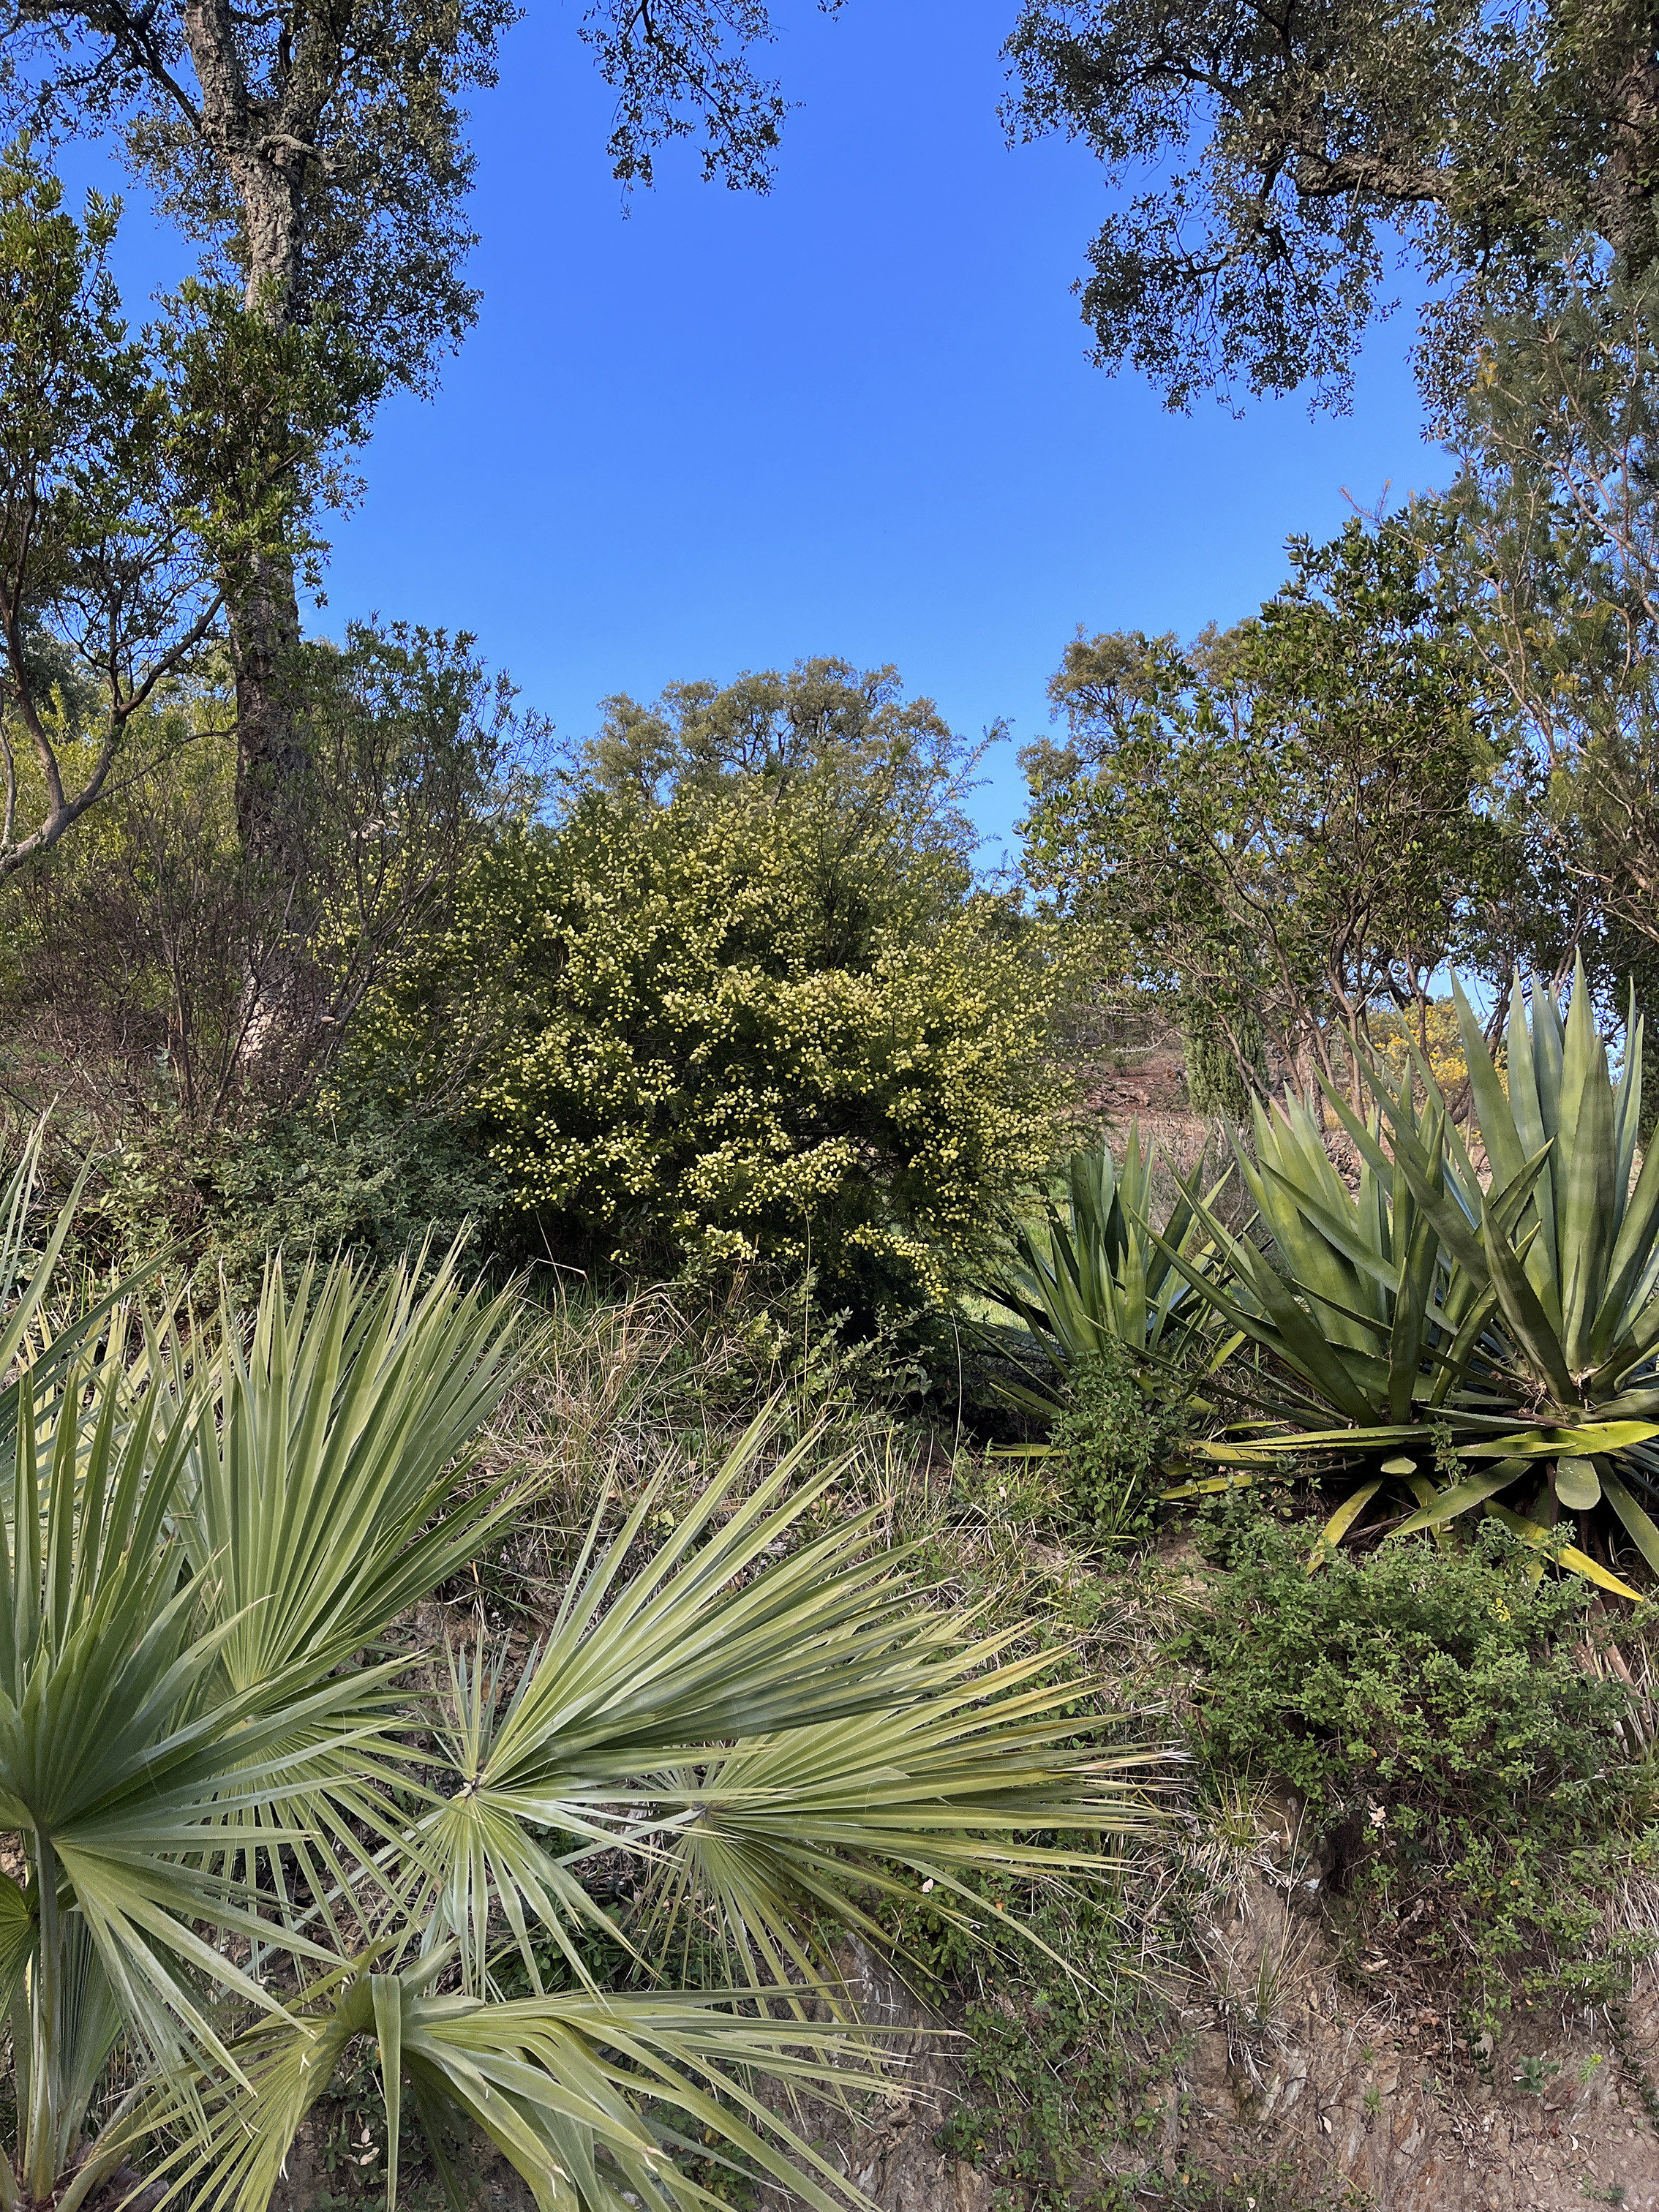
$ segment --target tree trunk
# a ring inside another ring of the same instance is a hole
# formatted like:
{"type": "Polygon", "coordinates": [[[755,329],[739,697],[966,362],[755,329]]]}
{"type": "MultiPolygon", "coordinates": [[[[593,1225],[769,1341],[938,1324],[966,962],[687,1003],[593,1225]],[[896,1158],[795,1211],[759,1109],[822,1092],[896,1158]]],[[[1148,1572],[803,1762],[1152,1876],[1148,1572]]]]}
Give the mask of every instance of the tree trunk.
{"type": "Polygon", "coordinates": [[[1599,185],[1602,231],[1631,275],[1644,274],[1659,257],[1659,225],[1656,224],[1654,194],[1659,178],[1659,57],[1654,51],[1655,28],[1644,9],[1632,29],[1632,56],[1611,88],[1607,108],[1613,118],[1615,149],[1599,185]]]}
{"type": "MultiPolygon", "coordinates": [[[[300,280],[305,169],[317,118],[304,88],[321,81],[316,69],[290,68],[275,98],[256,99],[250,93],[229,0],[188,0],[183,14],[185,37],[201,91],[200,130],[240,202],[246,268],[245,307],[279,329],[293,316],[300,280]]],[[[292,669],[301,630],[293,563],[278,558],[264,560],[232,584],[227,601],[236,691],[238,757],[236,799],[239,831],[245,854],[258,869],[291,886],[301,864],[308,747],[302,707],[292,669]]]]}
{"type": "Polygon", "coordinates": [[[294,679],[293,658],[300,641],[297,599],[291,563],[265,561],[228,602],[228,627],[236,692],[237,760],[236,805],[239,836],[245,857],[259,874],[291,884],[302,861],[305,780],[310,760],[303,716],[294,679]]]}

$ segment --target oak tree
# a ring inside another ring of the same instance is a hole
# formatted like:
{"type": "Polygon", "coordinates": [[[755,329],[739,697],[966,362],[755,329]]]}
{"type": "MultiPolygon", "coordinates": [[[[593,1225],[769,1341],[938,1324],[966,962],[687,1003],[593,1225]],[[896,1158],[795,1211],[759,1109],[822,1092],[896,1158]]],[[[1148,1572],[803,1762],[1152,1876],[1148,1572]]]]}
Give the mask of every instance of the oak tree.
{"type": "Polygon", "coordinates": [[[117,210],[93,195],[81,224],[64,208],[60,186],[25,143],[0,155],[0,881],[58,842],[88,811],[170,747],[202,735],[201,717],[180,716],[178,702],[221,638],[222,610],[241,579],[272,562],[307,557],[312,509],[328,493],[342,390],[349,379],[307,332],[279,332],[248,319],[215,287],[187,285],[167,322],[133,334],[123,320],[107,264],[117,210]]]}
{"type": "Polygon", "coordinates": [[[1372,1007],[1381,1004],[1425,1017],[1431,976],[1457,947],[1489,884],[1502,880],[1502,830],[1485,802],[1498,759],[1482,714],[1478,670],[1455,612],[1425,584],[1412,532],[1397,519],[1370,532],[1358,520],[1324,548],[1292,540],[1292,578],[1255,618],[1182,652],[1173,639],[1109,634],[1073,642],[1050,690],[1069,737],[1029,749],[1028,871],[1035,884],[1095,933],[1104,962],[1124,978],[1174,994],[1190,1046],[1231,1055],[1240,1085],[1264,1092],[1274,1073],[1261,1055],[1264,1041],[1287,1081],[1352,1079],[1372,1007]]]}
{"type": "Polygon", "coordinates": [[[1627,270],[1644,270],[1659,251],[1659,41],[1651,9],[1632,0],[1528,0],[1496,9],[1462,0],[1025,0],[1007,49],[1019,82],[1010,118],[1017,131],[1066,133],[1090,146],[1125,199],[1095,238],[1083,305],[1104,362],[1142,368],[1178,407],[1216,383],[1279,393],[1310,381],[1328,398],[1344,398],[1359,336],[1386,296],[1391,248],[1438,295],[1436,334],[1460,356],[1472,312],[1493,294],[1521,298],[1557,257],[1559,234],[1592,235],[1627,270]]]}
{"type": "MultiPolygon", "coordinates": [[[[359,407],[387,386],[428,390],[440,355],[459,342],[477,310],[462,265],[473,240],[465,207],[475,161],[465,131],[465,97],[494,80],[499,39],[518,10],[509,0],[9,0],[0,19],[0,61],[15,117],[58,130],[109,130],[184,232],[203,246],[211,277],[234,277],[247,315],[273,333],[324,327],[349,335],[359,407]]],[[[649,182],[655,155],[671,141],[700,135],[706,169],[740,185],[764,185],[786,103],[751,59],[770,31],[759,0],[600,0],[581,31],[618,100],[610,155],[620,177],[649,182]]],[[[292,678],[300,628],[292,562],[273,553],[226,580],[240,750],[238,810],[245,845],[279,875],[297,867],[298,794],[308,761],[303,702],[292,678]]]]}

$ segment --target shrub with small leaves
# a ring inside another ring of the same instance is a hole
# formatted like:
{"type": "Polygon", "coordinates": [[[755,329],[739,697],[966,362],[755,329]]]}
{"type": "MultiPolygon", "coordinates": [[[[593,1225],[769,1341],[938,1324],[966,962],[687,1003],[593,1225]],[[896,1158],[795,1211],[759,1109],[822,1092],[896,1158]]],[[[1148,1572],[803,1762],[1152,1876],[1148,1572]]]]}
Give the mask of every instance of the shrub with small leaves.
{"type": "Polygon", "coordinates": [[[1100,1541],[1122,1546],[1139,1541],[1151,1531],[1164,1463],[1188,1430],[1190,1416],[1183,1396],[1158,1395],[1152,1376],[1120,1341],[1109,1340],[1076,1363],[1069,1377],[1065,1410],[1054,1425],[1050,1440],[1063,1491],[1077,1523],[1100,1541]]]}
{"type": "Polygon", "coordinates": [[[1052,1156],[1063,1089],[1043,1062],[1049,980],[1029,928],[999,900],[940,895],[939,865],[923,854],[908,905],[902,853],[874,892],[848,866],[825,866],[823,822],[761,788],[647,807],[588,793],[558,825],[505,838],[477,871],[445,951],[454,992],[494,1000],[501,1012],[478,1095],[495,1164],[549,1249],[637,1270],[721,1279],[758,1263],[815,1275],[826,1315],[847,1310],[861,1327],[884,1312],[935,1306],[988,1239],[996,1214],[1052,1156]]]}
{"type": "Polygon", "coordinates": [[[1298,1793],[1355,1940],[1385,1949],[1397,1974],[1449,1984],[1474,2032],[1494,2029],[1517,1992],[1606,2003],[1623,1992],[1632,1961],[1654,1945],[1609,1935],[1600,1905],[1632,1867],[1653,1856],[1654,1779],[1649,1763],[1629,1756],[1630,1693],[1593,1664],[1620,1632],[1576,1577],[1534,1577],[1537,1557],[1493,1521],[1455,1548],[1405,1538],[1308,1572],[1309,1537],[1233,1507],[1211,1524],[1215,1562],[1204,1607],[1170,1653],[1177,1669],[1195,1674],[1196,1750],[1213,1769],[1288,1782],[1298,1793]]]}

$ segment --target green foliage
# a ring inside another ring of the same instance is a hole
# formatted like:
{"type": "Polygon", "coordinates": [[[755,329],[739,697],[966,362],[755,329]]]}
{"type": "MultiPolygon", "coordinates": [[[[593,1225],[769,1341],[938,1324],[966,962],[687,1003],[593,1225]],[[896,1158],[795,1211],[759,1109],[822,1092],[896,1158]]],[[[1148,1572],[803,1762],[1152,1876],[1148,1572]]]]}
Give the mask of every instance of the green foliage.
{"type": "Polygon", "coordinates": [[[1540,1549],[1561,1515],[1579,1515],[1583,1544],[1553,1546],[1559,1562],[1625,1598],[1636,1593],[1595,1550],[1612,1524],[1652,1571],[1659,1571],[1659,1531],[1638,1494],[1658,1490],[1659,1171],[1650,1156],[1632,1180],[1641,1097],[1642,1028],[1635,1025],[1615,1083],[1580,966],[1567,1013],[1553,990],[1515,985],[1503,1076],[1461,989],[1454,986],[1464,1057],[1488,1174],[1480,1176],[1425,1068],[1394,1084],[1375,1068],[1369,1078],[1379,1117],[1364,1123],[1333,1094],[1330,1101],[1361,1163],[1356,1190],[1335,1170],[1311,1111],[1296,1105],[1257,1119],[1257,1163],[1239,1159],[1265,1235],[1261,1249],[1202,1212],[1222,1265],[1201,1276],[1185,1267],[1200,1297],[1269,1357],[1261,1401],[1280,1422],[1194,1443],[1192,1456],[1248,1469],[1313,1450],[1364,1474],[1325,1529],[1324,1550],[1349,1533],[1388,1482],[1402,1481],[1417,1504],[1403,1528],[1442,1528],[1483,1508],[1540,1549]]]}
{"type": "Polygon", "coordinates": [[[827,2212],[841,2201],[835,2171],[752,2094],[752,2072],[838,2092],[872,2046],[856,2027],[730,2001],[732,1987],[824,1982],[833,1927],[877,1934],[867,1901],[919,1880],[950,1891],[981,1867],[1029,1879],[1076,1856],[1025,1840],[1032,1831],[1132,1832],[1142,1820],[1114,1778],[1127,1759],[1061,1747],[1075,1730],[1047,1661],[917,1607],[887,1542],[884,1507],[815,1516],[845,1466],[809,1467],[814,1437],[760,1472],[764,1417],[680,1516],[648,1487],[611,1532],[602,1504],[533,1649],[488,1626],[434,1674],[398,1624],[509,1530],[515,1504],[503,1479],[468,1480],[479,1431],[532,1359],[515,1297],[462,1291],[450,1261],[422,1290],[398,1273],[379,1285],[347,1267],[268,1274],[248,1333],[228,1314],[189,1337],[108,1302],[54,1343],[46,1296],[73,1199],[38,1258],[20,1252],[32,1160],[10,1190],[5,1364],[27,1336],[34,1355],[4,1395],[12,1503],[0,1537],[0,1803],[21,1840],[27,1887],[0,1875],[0,1980],[20,2089],[13,2201],[79,2209],[131,2154],[205,2206],[263,2207],[308,2113],[368,2046],[385,2101],[385,2202],[398,2203],[404,2110],[411,2109],[441,2177],[449,2140],[476,2127],[544,2197],[605,2212],[634,2197],[688,2212],[714,2203],[692,2166],[722,2142],[827,2212]],[[721,1986],[600,1990],[586,1966],[600,1939],[630,1957],[630,1931],[669,1958],[679,1929],[721,1956],[721,1986]],[[645,1900],[623,1929],[614,1883],[582,1883],[598,1842],[645,1900]],[[88,2117],[113,2053],[131,2086],[89,2145],[88,2117]],[[526,1994],[502,1996],[496,1966],[510,1959],[528,1976],[526,1994]]]}
{"type": "Polygon", "coordinates": [[[895,666],[861,672],[837,659],[799,661],[790,672],[750,672],[725,687],[708,680],[670,684],[657,702],[643,707],[624,694],[606,700],[603,727],[576,753],[575,780],[580,786],[656,804],[693,793],[710,796],[759,784],[775,798],[812,806],[823,836],[843,854],[858,841],[898,853],[914,901],[923,852],[956,865],[940,878],[946,886],[963,880],[978,835],[963,808],[971,772],[985,747],[958,739],[928,698],[907,700],[895,666]]]}
{"type": "Polygon", "coordinates": [[[1166,1395],[1121,1342],[1109,1338],[1070,1366],[1064,1408],[1050,1429],[1049,1448],[1074,1519],[1095,1540],[1114,1545],[1135,1544],[1150,1534],[1163,1481],[1163,1470],[1188,1432],[1192,1412],[1179,1389],[1166,1395]]]}
{"type": "Polygon", "coordinates": [[[1103,1886],[1073,1903],[1048,1905],[1035,1916],[1036,1929],[1074,1971],[1068,1974],[1039,1956],[1000,1995],[970,1997],[964,2013],[966,2095],[938,2132],[940,2146],[993,2177],[1000,2195],[1040,2212],[1083,2206],[1090,2212],[1128,2212],[1151,2177],[1136,2167],[1152,2166],[1183,2053],[1182,2041],[1140,1977],[1118,1901],[1103,1886]]]}
{"type": "Polygon", "coordinates": [[[252,300],[273,327],[331,325],[352,332],[381,378],[428,389],[434,354],[459,342],[477,305],[458,267],[474,239],[461,214],[473,167],[459,106],[472,88],[492,82],[494,44],[510,12],[496,0],[470,0],[462,7],[413,6],[392,19],[357,8],[340,20],[306,6],[285,21],[219,27],[187,21],[182,7],[168,3],[150,40],[136,40],[127,21],[70,10],[74,61],[45,33],[40,15],[22,15],[7,30],[8,59],[38,91],[26,104],[58,128],[90,132],[115,123],[160,206],[205,248],[205,272],[252,282],[252,300]],[[252,139],[231,120],[258,101],[263,137],[252,139]]]}
{"type": "Polygon", "coordinates": [[[1654,1810],[1651,1771],[1630,1758],[1620,1729],[1632,1710],[1625,1686],[1586,1670],[1581,1651],[1613,1636],[1583,1582],[1536,1577],[1527,1550],[1491,1521],[1464,1549],[1400,1540],[1310,1577],[1295,1532],[1237,1511],[1217,1524],[1218,1561],[1200,1615],[1170,1650],[1176,1667],[1200,1668],[1196,1742],[1200,1758],[1226,1774],[1279,1777],[1301,1794],[1310,1826],[1332,1850],[1330,1884],[1345,1903],[1353,1943],[1376,1943],[1407,1971],[1450,1978],[1474,2032],[1494,2028],[1517,1991],[1600,2002],[1620,1993],[1644,1948],[1608,1939],[1597,1905],[1645,1849],[1642,1833],[1654,1810]]]}
{"type": "Polygon", "coordinates": [[[159,1255],[176,1237],[200,1279],[210,1284],[222,1277],[234,1297],[257,1294],[269,1255],[349,1255],[377,1267],[390,1267],[428,1242],[440,1253],[465,1231],[486,1230],[503,1198],[475,1130],[416,1114],[388,1115],[371,1103],[338,1119],[316,1108],[246,1128],[196,1133],[162,1128],[114,1158],[94,1216],[82,1215],[80,1238],[135,1260],[159,1255]]]}
{"type": "Polygon", "coordinates": [[[760,1262],[814,1271],[829,1311],[846,1305],[858,1319],[935,1303],[987,1238],[991,1212],[1041,1170],[1051,1147],[1061,1092],[1041,1065],[1049,981],[1000,904],[978,899],[937,921],[934,864],[924,855],[918,886],[879,830],[879,864],[863,839],[827,870],[818,817],[747,786],[728,798],[686,797],[647,810],[588,793],[555,830],[505,837],[475,871],[447,948],[451,990],[501,1010],[479,1102],[493,1129],[491,1152],[515,1200],[576,1259],[584,1249],[635,1268],[722,1274],[760,1262]]]}
{"type": "Polygon", "coordinates": [[[1499,761],[1480,712],[1477,672],[1454,593],[1427,579],[1413,532],[1396,520],[1370,532],[1356,521],[1326,547],[1292,540],[1293,577],[1255,619],[1181,653],[1172,638],[1104,636],[1075,641],[1050,690],[1070,724],[1068,743],[1029,748],[1028,875],[1092,932],[1109,971],[1175,996],[1212,1058],[1231,1053],[1238,1089],[1263,1091],[1265,1052],[1300,1087],[1353,1070],[1370,1003],[1416,1004],[1434,969],[1456,953],[1489,885],[1505,866],[1503,836],[1482,802],[1499,761]]]}
{"type": "Polygon", "coordinates": [[[1195,1002],[1184,1003],[1181,1011],[1181,1031],[1188,1104],[1194,1114],[1241,1123],[1248,1120],[1255,1094],[1241,1067],[1255,1073],[1259,1083],[1263,1079],[1261,1024],[1251,1001],[1240,1001],[1225,1021],[1217,1020],[1211,1008],[1195,1002]]]}
{"type": "Polygon", "coordinates": [[[1462,340],[1492,296],[1528,299],[1557,247],[1557,228],[1594,234],[1597,261],[1642,271],[1655,260],[1656,239],[1648,182],[1656,158],[1653,121],[1633,89],[1650,58],[1647,26],[1639,11],[1537,0],[1499,12],[1446,9],[1425,0],[1383,11],[1340,0],[1264,34],[1260,13],[1240,0],[1025,0],[1008,48],[1023,83],[1018,118],[1028,133],[1057,131],[1084,140],[1104,164],[1117,210],[1093,243],[1083,307],[1107,364],[1131,362],[1181,408],[1212,385],[1282,392],[1309,380],[1328,403],[1346,400],[1355,353],[1392,275],[1391,232],[1415,264],[1427,298],[1428,366],[1454,382],[1462,340]]]}
{"type": "MultiPolygon", "coordinates": [[[[1484,1496],[1522,1475],[1544,1478],[1526,1524],[1535,1541],[1562,1510],[1588,1515],[1604,1504],[1651,1571],[1659,1571],[1659,1529],[1628,1485],[1652,1495],[1659,1480],[1659,1163],[1650,1152],[1632,1182],[1641,1100],[1642,1036],[1636,1024],[1615,1083],[1580,964],[1566,1015],[1555,992],[1534,986],[1528,1006],[1518,977],[1513,992],[1504,1080],[1461,989],[1455,991],[1477,1122],[1492,1170],[1484,1188],[1463,1159],[1461,1200],[1433,1187],[1425,1153],[1385,1087],[1378,1087],[1397,1160],[1457,1268],[1492,1310],[1491,1340],[1478,1346],[1477,1388],[1489,1403],[1513,1407],[1518,1425],[1510,1436],[1465,1449],[1502,1456],[1481,1490],[1484,1496]]],[[[1411,1525],[1435,1525],[1472,1502],[1468,1479],[1422,1509],[1411,1525]]],[[[1382,1149],[1350,1119],[1350,1130],[1376,1164],[1382,1149]]]]}
{"type": "Polygon", "coordinates": [[[1653,684],[1659,621],[1659,504],[1654,495],[1656,340],[1659,272],[1638,263],[1609,270],[1579,241],[1563,237],[1528,299],[1485,324],[1476,360],[1451,397],[1449,426],[1462,465],[1443,502],[1423,502],[1419,526],[1462,596],[1470,632],[1491,672],[1491,688],[1523,734],[1536,766],[1517,796],[1533,820],[1534,898],[1554,942],[1530,948],[1528,965],[1552,973],[1577,948],[1612,1003],[1634,981],[1640,1003],[1653,1004],[1659,945],[1650,884],[1659,850],[1659,704],[1653,684]]]}
{"type": "Polygon", "coordinates": [[[191,676],[216,632],[231,578],[277,555],[291,560],[310,550],[315,507],[339,490],[329,455],[355,420],[362,398],[348,344],[312,330],[276,336],[246,315],[223,289],[192,284],[171,302],[166,320],[132,335],[123,320],[109,263],[118,210],[93,194],[80,224],[64,209],[59,185],[24,139],[0,154],[0,600],[6,711],[0,720],[0,878],[53,845],[103,797],[118,763],[127,775],[185,741],[188,720],[167,711],[174,680],[191,676]]]}
{"type": "MultiPolygon", "coordinates": [[[[1158,1227],[1152,1221],[1160,1171],[1156,1146],[1142,1145],[1138,1127],[1131,1127],[1120,1165],[1106,1138],[1073,1153],[1065,1167],[1063,1206],[1052,1197],[1042,1221],[1018,1221],[1012,1234],[1012,1253],[983,1283],[984,1294],[1024,1324],[1036,1350],[1064,1378],[1091,1356],[1121,1348],[1167,1359],[1179,1355],[1187,1330],[1203,1310],[1180,1263],[1202,1268],[1207,1235],[1190,1194],[1178,1187],[1158,1227]]],[[[1006,1386],[1006,1395],[1047,1419],[1058,1410],[1052,1392],[1023,1382],[1006,1386]]]]}
{"type": "Polygon", "coordinates": [[[106,796],[76,833],[0,889],[0,1047],[9,1093],[30,1109],[58,1103],[52,1139],[74,1157],[100,1159],[77,1240],[98,1262],[173,1245],[188,1265],[228,1263],[239,1287],[256,1286],[266,1249],[355,1249],[387,1262],[438,1223],[441,1242],[500,1203],[495,1178],[464,1109],[471,1066],[461,1033],[448,1030],[429,1063],[399,1059],[396,1036],[358,1018],[365,998],[447,920],[455,878],[501,820],[522,813],[536,793],[510,691],[482,669],[469,639],[394,625],[352,625],[341,643],[305,647],[301,661],[313,763],[294,877],[276,884],[244,854],[237,828],[235,751],[226,668],[216,656],[170,690],[162,755],[106,796]],[[281,948],[282,1020],[267,1024],[258,990],[281,948]],[[310,915],[305,946],[294,946],[289,927],[296,904],[310,915]]]}

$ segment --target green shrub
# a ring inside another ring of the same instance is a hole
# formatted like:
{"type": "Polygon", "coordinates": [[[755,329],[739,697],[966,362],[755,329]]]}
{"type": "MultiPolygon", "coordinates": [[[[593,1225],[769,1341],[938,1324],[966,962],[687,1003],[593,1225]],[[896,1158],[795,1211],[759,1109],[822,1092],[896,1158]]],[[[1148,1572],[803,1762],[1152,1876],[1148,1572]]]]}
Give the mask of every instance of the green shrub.
{"type": "Polygon", "coordinates": [[[155,1133],[115,1157],[98,1208],[102,1222],[88,1222],[88,1242],[104,1243],[111,1256],[142,1259],[170,1244],[188,1255],[204,1279],[222,1275],[239,1295],[257,1291],[267,1255],[352,1252],[386,1267],[428,1237],[438,1254],[467,1225],[485,1226],[501,1204],[501,1186],[477,1141],[456,1122],[368,1107],[347,1115],[319,1108],[270,1120],[251,1129],[155,1133]]]}
{"type": "Polygon", "coordinates": [[[1305,1569],[1306,1534],[1234,1513],[1219,1522],[1219,1561],[1203,1613],[1170,1649],[1176,1667],[1202,1670],[1195,1691],[1199,1755],[1224,1772],[1279,1778],[1301,1795],[1310,1833],[1323,1842],[1353,1939],[1385,1948],[1400,1978],[1417,1970],[1450,1983],[1472,2026],[1491,2030],[1518,1991],[1607,2002],[1624,1987],[1633,1951],[1607,1936],[1599,1905],[1620,1870],[1649,1854],[1654,1786],[1648,1765],[1631,1760],[1620,1727],[1631,1712],[1626,1690],[1583,1663],[1614,1635],[1580,1581],[1530,1575],[1536,1555],[1490,1522],[1467,1548],[1400,1540],[1362,1558],[1338,1556],[1319,1574],[1305,1569]]]}
{"type": "Polygon", "coordinates": [[[1063,1412],[1051,1429],[1050,1446],[1064,1492],[1077,1522],[1099,1540],[1119,1546],[1140,1541],[1152,1529],[1165,1462],[1188,1430],[1190,1418],[1186,1401],[1152,1395],[1140,1365],[1121,1343],[1104,1339],[1097,1349],[1079,1358],[1071,1370],[1063,1412]]]}
{"type": "Polygon", "coordinates": [[[495,1166],[550,1247],[648,1272],[720,1278],[760,1262],[815,1273],[826,1314],[848,1310],[861,1322],[884,1311],[936,1304],[987,1239],[994,1214],[1053,1154],[1060,1090],[1042,1063],[1049,981],[1004,905],[993,900],[941,900],[939,862],[922,855],[908,908],[904,855],[890,853],[878,884],[866,866],[825,866],[823,820],[758,787],[647,808],[589,793],[557,828],[506,837],[475,872],[447,947],[447,993],[501,1009],[479,1094],[495,1166]]]}

